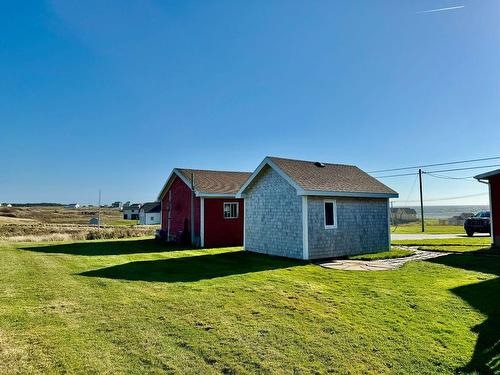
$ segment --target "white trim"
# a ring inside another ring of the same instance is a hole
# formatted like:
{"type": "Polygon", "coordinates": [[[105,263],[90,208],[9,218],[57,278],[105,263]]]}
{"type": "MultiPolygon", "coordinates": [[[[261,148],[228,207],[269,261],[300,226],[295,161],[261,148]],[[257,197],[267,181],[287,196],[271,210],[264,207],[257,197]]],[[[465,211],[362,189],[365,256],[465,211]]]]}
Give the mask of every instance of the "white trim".
{"type": "Polygon", "coordinates": [[[337,209],[336,200],[325,200],[323,201],[324,213],[324,228],[327,229],[336,229],[337,227],[337,209]],[[326,203],[332,203],[333,207],[333,216],[334,224],[332,225],[327,225],[326,222],[326,203]]]}
{"type": "Polygon", "coordinates": [[[266,157],[242,186],[236,195],[236,198],[241,198],[243,193],[250,184],[258,175],[265,166],[268,165],[274,170],[282,177],[299,192],[303,192],[304,190],[289,176],[280,168],[268,157],[266,157]]]}
{"type": "Polygon", "coordinates": [[[246,216],[245,218],[246,212],[246,203],[245,205],[246,200],[243,200],[243,250],[245,250],[246,246],[246,216]]]}
{"type": "Polygon", "coordinates": [[[172,178],[174,175],[178,177],[191,189],[192,189],[191,182],[176,168],[174,168],[167,179],[157,199],[160,202],[165,192],[169,186],[173,183],[173,179],[172,178]]]}
{"type": "Polygon", "coordinates": [[[388,250],[392,249],[391,248],[391,215],[390,202],[388,197],[387,201],[387,205],[388,219],[387,217],[388,223],[388,250]]]}
{"type": "Polygon", "coordinates": [[[308,236],[308,197],[306,196],[302,196],[302,219],[303,241],[303,259],[308,261],[309,257],[308,236]]]}
{"type": "Polygon", "coordinates": [[[496,245],[495,242],[494,228],[493,215],[493,198],[491,186],[491,182],[488,183],[490,210],[490,225],[491,237],[492,245],[496,245]]]}
{"type": "Polygon", "coordinates": [[[204,199],[202,196],[200,199],[200,247],[203,248],[204,246],[204,232],[205,216],[204,199]]]}
{"type": "Polygon", "coordinates": [[[195,192],[196,197],[215,198],[236,198],[236,194],[230,193],[209,193],[199,192],[195,192]]]}
{"type": "Polygon", "coordinates": [[[350,192],[328,191],[322,191],[302,190],[302,192],[298,192],[298,195],[322,196],[327,196],[350,197],[354,197],[375,198],[398,198],[400,194],[396,193],[381,193],[359,192],[350,192]]]}
{"type": "Polygon", "coordinates": [[[234,219],[238,219],[239,217],[239,202],[223,202],[223,218],[229,220],[234,219]],[[236,216],[234,217],[226,217],[225,214],[225,205],[227,204],[232,205],[236,205],[236,216]]]}

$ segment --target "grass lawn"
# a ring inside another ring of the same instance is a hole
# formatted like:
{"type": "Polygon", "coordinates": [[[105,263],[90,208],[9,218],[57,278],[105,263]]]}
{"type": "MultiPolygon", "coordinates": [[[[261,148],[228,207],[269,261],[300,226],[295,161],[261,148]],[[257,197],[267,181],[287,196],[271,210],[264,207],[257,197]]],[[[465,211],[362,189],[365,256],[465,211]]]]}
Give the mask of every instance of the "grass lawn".
{"type": "MultiPolygon", "coordinates": [[[[425,227],[425,233],[434,234],[465,233],[463,226],[446,225],[428,224],[425,227]]],[[[395,227],[391,225],[391,233],[404,234],[417,234],[422,233],[421,227],[420,223],[414,223],[410,224],[406,224],[395,227]]]]}
{"type": "Polygon", "coordinates": [[[425,262],[409,262],[400,269],[391,271],[365,272],[330,270],[309,263],[244,252],[237,249],[186,250],[166,247],[149,239],[69,243],[0,243],[0,373],[190,373],[194,374],[227,373],[393,373],[436,374],[478,371],[500,371],[500,256],[468,253],[449,255],[425,262]]]}
{"type": "Polygon", "coordinates": [[[137,225],[139,221],[137,220],[118,219],[114,219],[116,220],[112,220],[106,221],[104,223],[105,225],[118,226],[132,226],[137,225]]]}
{"type": "Polygon", "coordinates": [[[415,253],[412,251],[395,247],[392,247],[390,251],[375,253],[362,254],[348,257],[349,259],[356,260],[368,260],[366,261],[372,260],[389,259],[405,257],[413,255],[415,253]]]}
{"type": "Polygon", "coordinates": [[[486,249],[490,253],[492,252],[489,249],[491,242],[491,237],[465,237],[463,238],[441,239],[404,240],[393,240],[392,243],[398,245],[414,246],[421,250],[453,252],[477,252],[486,249]]]}

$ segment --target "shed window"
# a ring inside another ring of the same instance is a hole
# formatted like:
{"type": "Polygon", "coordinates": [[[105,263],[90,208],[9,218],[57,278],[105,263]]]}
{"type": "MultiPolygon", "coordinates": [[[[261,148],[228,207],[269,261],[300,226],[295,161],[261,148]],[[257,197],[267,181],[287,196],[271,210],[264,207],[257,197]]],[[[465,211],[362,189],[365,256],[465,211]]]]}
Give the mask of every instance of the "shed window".
{"type": "Polygon", "coordinates": [[[337,218],[336,205],[336,201],[332,200],[327,200],[329,201],[324,201],[324,215],[325,229],[333,229],[337,227],[337,218]]]}
{"type": "Polygon", "coordinates": [[[224,218],[229,219],[233,219],[238,218],[239,212],[239,203],[237,202],[225,202],[224,205],[224,218]]]}

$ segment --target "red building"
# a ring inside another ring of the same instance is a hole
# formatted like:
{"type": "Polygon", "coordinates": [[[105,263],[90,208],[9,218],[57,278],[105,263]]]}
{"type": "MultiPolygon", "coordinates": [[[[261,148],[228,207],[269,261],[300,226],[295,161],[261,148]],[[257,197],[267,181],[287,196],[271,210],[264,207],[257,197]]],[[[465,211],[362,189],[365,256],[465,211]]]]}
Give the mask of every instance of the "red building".
{"type": "Polygon", "coordinates": [[[475,176],[475,178],[481,182],[485,182],[489,184],[490,207],[491,213],[491,222],[492,242],[494,246],[500,247],[500,169],[485,173],[475,176]]]}
{"type": "Polygon", "coordinates": [[[161,227],[167,241],[191,243],[203,247],[241,246],[243,244],[244,206],[243,199],[236,199],[235,195],[251,174],[246,172],[233,172],[185,169],[175,168],[170,175],[159,195],[158,199],[161,203],[161,227]]]}

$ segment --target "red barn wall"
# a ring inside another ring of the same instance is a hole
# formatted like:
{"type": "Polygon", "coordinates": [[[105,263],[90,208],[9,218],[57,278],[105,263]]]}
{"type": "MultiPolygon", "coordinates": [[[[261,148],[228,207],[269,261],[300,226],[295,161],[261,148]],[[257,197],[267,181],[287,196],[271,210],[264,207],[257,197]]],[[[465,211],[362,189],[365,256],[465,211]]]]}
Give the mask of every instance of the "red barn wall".
{"type": "MultiPolygon", "coordinates": [[[[170,215],[171,219],[170,224],[170,237],[174,240],[182,240],[182,234],[185,228],[185,222],[187,219],[187,227],[190,232],[191,228],[191,199],[192,191],[180,178],[176,176],[171,186],[165,193],[161,201],[162,211],[162,221],[161,228],[166,231],[168,230],[168,209],[169,197],[170,191],[172,196],[171,201],[171,211],[170,215]]],[[[200,198],[195,198],[194,214],[195,230],[195,234],[199,239],[200,207],[200,198]]]]}
{"type": "Polygon", "coordinates": [[[243,234],[244,208],[243,199],[234,199],[204,198],[205,210],[204,209],[205,224],[204,230],[205,236],[205,247],[242,246],[243,244],[243,234]],[[225,219],[223,211],[223,202],[239,202],[239,216],[235,219],[225,219]]]}
{"type": "Polygon", "coordinates": [[[494,231],[493,235],[494,243],[498,246],[500,246],[500,175],[496,175],[498,176],[494,176],[490,179],[491,197],[491,210],[493,218],[493,231],[494,231]]]}

